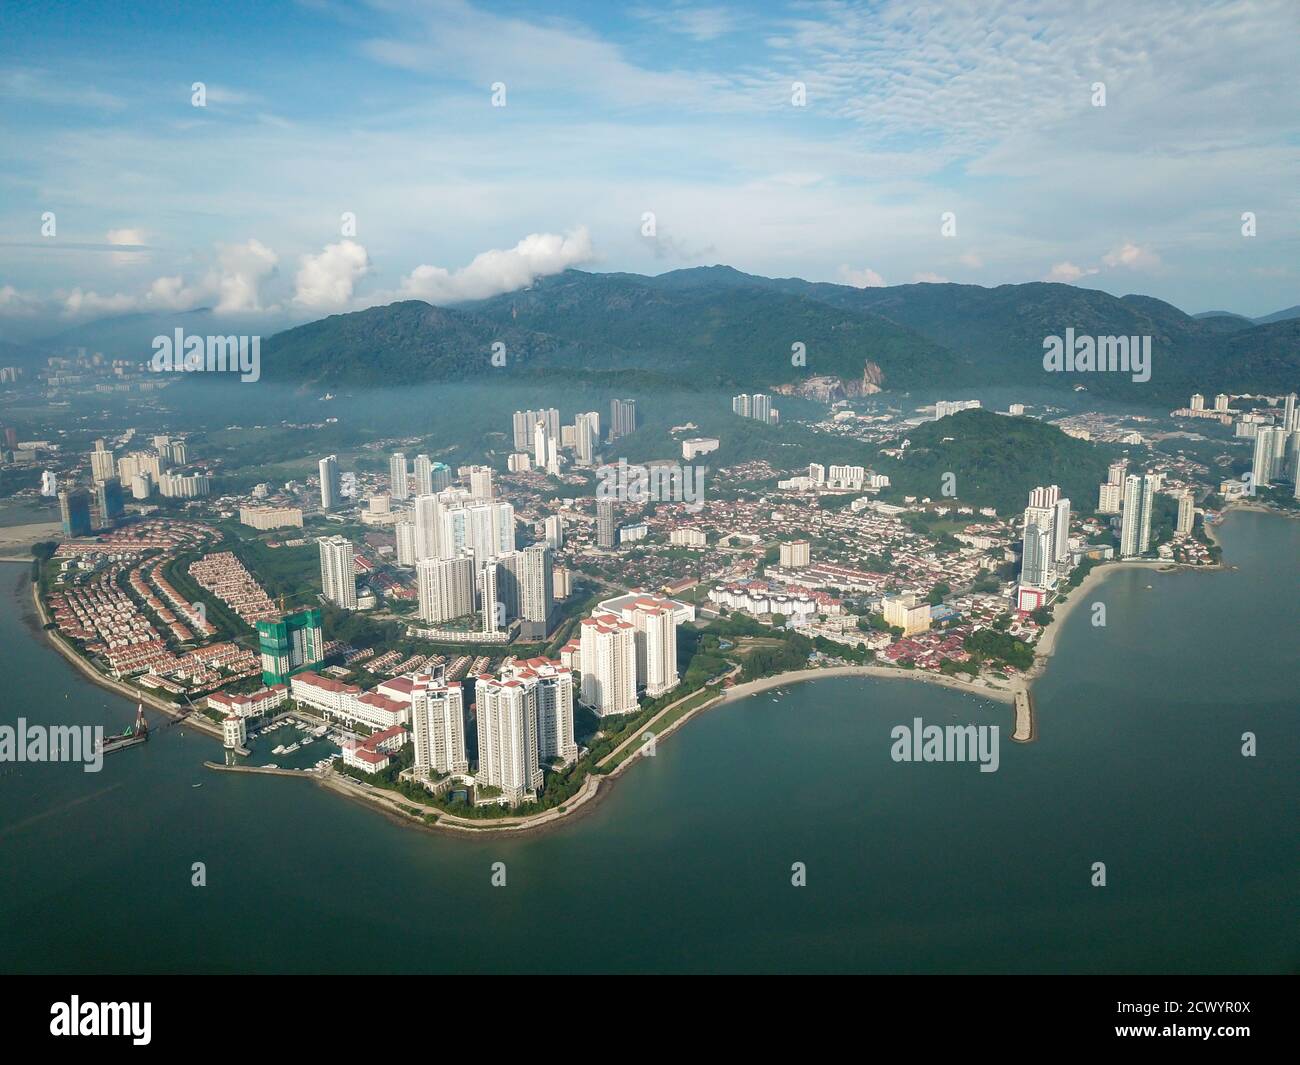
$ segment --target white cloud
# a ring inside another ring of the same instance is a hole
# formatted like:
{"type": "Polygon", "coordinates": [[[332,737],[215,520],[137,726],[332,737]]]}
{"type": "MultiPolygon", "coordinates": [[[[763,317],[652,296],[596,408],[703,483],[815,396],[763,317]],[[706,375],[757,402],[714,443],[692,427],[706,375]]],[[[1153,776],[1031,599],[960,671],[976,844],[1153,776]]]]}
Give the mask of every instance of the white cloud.
{"type": "Polygon", "coordinates": [[[351,305],[357,281],[368,273],[370,268],[369,256],[363,245],[351,240],[343,240],[337,243],[328,245],[318,255],[305,255],[300,258],[300,265],[295,281],[294,303],[310,310],[337,310],[351,305]]]}
{"type": "Polygon", "coordinates": [[[857,288],[885,287],[886,283],[880,274],[870,268],[854,269],[842,264],[840,268],[840,274],[845,283],[857,288]]]}
{"type": "Polygon", "coordinates": [[[107,243],[114,245],[123,245],[140,246],[145,244],[146,238],[144,231],[139,229],[124,228],[109,230],[106,235],[107,243]]]}
{"type": "MultiPolygon", "coordinates": [[[[482,106],[489,107],[488,87],[498,80],[505,83],[513,103],[515,91],[525,95],[579,94],[620,105],[673,104],[684,107],[750,107],[751,101],[736,79],[708,71],[660,69],[636,62],[625,50],[578,23],[553,16],[536,19],[499,14],[460,0],[436,0],[430,3],[395,0],[385,6],[396,28],[362,43],[362,52],[380,63],[424,74],[433,73],[457,77],[480,89],[482,106]]],[[[699,21],[695,30],[708,30],[710,23],[699,21]]]]}
{"type": "Polygon", "coordinates": [[[220,297],[216,310],[220,312],[261,311],[260,292],[263,283],[275,275],[278,258],[274,251],[254,238],[242,245],[219,245],[220,272],[217,287],[220,297]]]}
{"type": "Polygon", "coordinates": [[[1082,268],[1068,261],[1064,261],[1053,266],[1044,280],[1051,282],[1073,283],[1085,276],[1095,274],[1099,271],[1095,268],[1082,268]]]}
{"type": "Polygon", "coordinates": [[[737,14],[730,9],[723,7],[692,7],[679,4],[674,4],[668,7],[658,8],[641,7],[632,9],[630,13],[636,17],[697,41],[709,41],[733,31],[738,23],[737,14]]]}
{"type": "Polygon", "coordinates": [[[983,262],[980,256],[974,252],[965,252],[959,258],[959,262],[963,265],[972,268],[979,268],[983,266],[983,262]]]}
{"type": "Polygon", "coordinates": [[[1159,264],[1159,256],[1149,248],[1144,248],[1130,241],[1126,241],[1122,245],[1103,256],[1103,262],[1109,267],[1122,266],[1135,269],[1152,267],[1159,264]]]}
{"type": "MultiPolygon", "coordinates": [[[[215,309],[222,313],[257,312],[270,309],[262,305],[261,292],[266,281],[275,276],[278,257],[274,251],[255,238],[241,244],[216,246],[216,264],[195,281],[189,282],[181,275],[162,276],[153,280],[142,294],[119,293],[103,294],[79,287],[55,295],[59,308],[65,317],[84,317],[119,314],[135,311],[175,311],[190,310],[215,301],[215,309]]],[[[143,237],[139,231],[115,230],[108,233],[110,243],[130,245],[130,241],[143,237]]],[[[125,259],[138,258],[130,253],[122,253],[125,259]]]]}
{"type": "Polygon", "coordinates": [[[912,280],[915,283],[949,283],[949,278],[930,272],[918,272],[913,275],[912,280]]]}
{"type": "Polygon", "coordinates": [[[0,315],[16,317],[34,314],[39,308],[37,303],[29,298],[19,293],[13,285],[7,284],[0,287],[0,315]]]}
{"type": "Polygon", "coordinates": [[[125,250],[121,252],[112,252],[111,261],[115,266],[126,266],[145,261],[148,253],[143,249],[146,237],[143,230],[127,228],[111,229],[105,234],[107,243],[114,246],[124,246],[125,250]]]}
{"type": "Polygon", "coordinates": [[[78,109],[89,108],[110,111],[122,110],[126,103],[118,96],[100,90],[90,85],[70,83],[63,72],[52,73],[43,69],[9,69],[0,75],[0,97],[8,97],[42,106],[67,107],[78,109]]]}
{"type": "Polygon", "coordinates": [[[64,313],[70,317],[110,315],[119,314],[138,309],[139,304],[137,298],[126,294],[102,296],[92,291],[83,291],[77,287],[62,298],[64,313]]]}
{"type": "Polygon", "coordinates": [[[587,228],[583,226],[564,236],[553,234],[533,234],[524,238],[512,249],[487,251],[479,254],[465,267],[454,272],[438,266],[420,265],[401,282],[401,298],[421,299],[437,304],[480,299],[526,287],[539,277],[549,276],[593,259],[592,245],[587,228]]]}

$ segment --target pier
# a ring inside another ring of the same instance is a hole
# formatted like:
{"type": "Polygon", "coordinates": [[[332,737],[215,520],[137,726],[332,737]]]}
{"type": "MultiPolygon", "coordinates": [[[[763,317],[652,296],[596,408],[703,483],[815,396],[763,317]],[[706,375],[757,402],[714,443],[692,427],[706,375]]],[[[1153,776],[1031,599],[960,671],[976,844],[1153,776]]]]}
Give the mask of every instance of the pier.
{"type": "Polygon", "coordinates": [[[1011,738],[1016,742],[1025,743],[1031,742],[1037,738],[1037,734],[1032,697],[1026,689],[1020,689],[1015,692],[1014,701],[1015,727],[1011,738]]]}

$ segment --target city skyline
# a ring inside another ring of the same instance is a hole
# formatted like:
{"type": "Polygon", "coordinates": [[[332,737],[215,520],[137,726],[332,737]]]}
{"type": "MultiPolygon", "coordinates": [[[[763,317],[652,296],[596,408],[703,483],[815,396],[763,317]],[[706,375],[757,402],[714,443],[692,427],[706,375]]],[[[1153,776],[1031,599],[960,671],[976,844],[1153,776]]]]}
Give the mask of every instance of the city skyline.
{"type": "MultiPolygon", "coordinates": [[[[993,1015],[1006,1048],[1041,1047],[1050,1028],[1111,1048],[1132,1038],[1257,1041],[1287,1027],[1280,995],[1239,977],[1295,970],[1300,671],[1300,382],[1294,0],[1147,0],[1137,5],[1019,0],[678,0],[621,7],[581,0],[232,0],[228,5],[12,1],[0,14],[0,572],[0,966],[26,982],[2,1013],[20,1037],[172,1047],[202,1024],[184,975],[438,975],[475,990],[485,975],[737,974],[1000,975],[952,1010],[900,987],[865,1012],[888,1023],[970,1042],[993,1015]],[[1042,976],[1094,974],[1063,1008],[1042,976]]],[[[285,1043],[284,1011],[242,1010],[240,1037],[285,1043]]],[[[335,1024],[294,1044],[351,1050],[335,1024]]]]}

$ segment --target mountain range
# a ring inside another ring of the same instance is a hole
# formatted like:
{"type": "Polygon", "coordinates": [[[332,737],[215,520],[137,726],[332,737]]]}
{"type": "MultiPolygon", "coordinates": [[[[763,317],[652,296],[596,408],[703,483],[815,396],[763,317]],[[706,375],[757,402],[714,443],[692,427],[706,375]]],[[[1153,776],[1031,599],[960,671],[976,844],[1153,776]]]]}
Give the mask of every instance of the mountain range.
{"type": "Polygon", "coordinates": [[[679,387],[797,390],[813,378],[836,380],[843,392],[1030,385],[1068,390],[1080,384],[1098,396],[1159,404],[1177,402],[1194,392],[1273,392],[1295,388],[1300,380],[1300,318],[1257,324],[1213,317],[1199,320],[1158,299],[1133,295],[1117,298],[1096,290],[1046,283],[984,287],[943,283],[870,288],[759,277],[720,266],[671,272],[657,277],[572,271],[538,281],[529,289],[447,309],[411,301],[330,318],[278,334],[264,345],[265,378],[354,385],[403,381],[483,379],[485,373],[529,373],[549,377],[604,372],[658,375],[679,387]],[[1079,335],[1152,336],[1152,380],[1138,383],[1122,373],[1050,374],[1042,368],[1044,338],[1071,328],[1079,335]],[[503,344],[504,365],[492,365],[493,344],[503,344]]]}
{"type": "MultiPolygon", "coordinates": [[[[263,379],[314,387],[391,386],[417,382],[490,380],[489,373],[562,381],[575,375],[634,376],[642,386],[803,392],[820,398],[880,390],[1031,386],[1067,391],[1081,385],[1094,395],[1158,406],[1181,402],[1192,393],[1274,393],[1298,387],[1300,373],[1300,312],[1295,307],[1257,321],[1218,311],[1195,317],[1157,299],[1043,282],[993,287],[938,283],[869,288],[745,274],[727,266],[677,270],[656,277],[570,270],[513,293],[447,308],[410,300],[329,317],[278,332],[262,343],[263,379]],[[1153,355],[1150,381],[1135,382],[1125,373],[1047,373],[1043,368],[1044,338],[1069,329],[1081,336],[1151,336],[1153,355]]],[[[139,358],[148,356],[147,338],[188,318],[187,332],[221,331],[227,327],[206,311],[117,321],[116,341],[138,332],[139,358]]],[[[60,339],[67,343],[89,334],[80,326],[60,339]]]]}

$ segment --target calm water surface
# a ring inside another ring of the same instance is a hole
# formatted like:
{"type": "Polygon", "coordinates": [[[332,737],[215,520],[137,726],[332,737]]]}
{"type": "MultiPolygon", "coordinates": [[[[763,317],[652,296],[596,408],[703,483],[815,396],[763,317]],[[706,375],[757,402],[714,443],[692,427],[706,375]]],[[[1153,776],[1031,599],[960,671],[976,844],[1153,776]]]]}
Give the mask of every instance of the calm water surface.
{"type": "MultiPolygon", "coordinates": [[[[1052,664],[1035,689],[1041,739],[1024,747],[1009,742],[1009,708],[907,680],[826,679],[723,707],[697,718],[627,774],[593,812],[557,831],[525,839],[453,839],[401,826],[305,781],[212,773],[200,765],[220,747],[183,726],[159,727],[151,743],[110,757],[97,775],[64,765],[0,765],[0,968],[10,971],[446,971],[727,970],[936,972],[1294,971],[1300,964],[1299,796],[1300,522],[1238,512],[1222,528],[1230,571],[1204,574],[1124,571],[1110,576],[1090,598],[1107,603],[1107,627],[1094,629],[1083,607],[1068,619],[1052,664]],[[1001,769],[984,775],[972,764],[896,764],[889,759],[890,728],[918,717],[933,723],[1001,724],[1001,769]],[[508,886],[491,887],[491,863],[506,862],[508,886]],[[1091,887],[1091,864],[1106,862],[1108,887],[1091,887]],[[791,863],[806,863],[808,886],[791,887],[791,863]],[[1258,757],[1241,756],[1244,731],[1258,736],[1258,757]],[[194,861],[206,863],[208,886],[190,886],[194,861]]],[[[83,681],[33,630],[24,567],[0,566],[0,720],[127,725],[134,706],[83,681]]]]}

